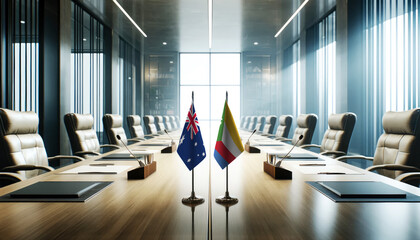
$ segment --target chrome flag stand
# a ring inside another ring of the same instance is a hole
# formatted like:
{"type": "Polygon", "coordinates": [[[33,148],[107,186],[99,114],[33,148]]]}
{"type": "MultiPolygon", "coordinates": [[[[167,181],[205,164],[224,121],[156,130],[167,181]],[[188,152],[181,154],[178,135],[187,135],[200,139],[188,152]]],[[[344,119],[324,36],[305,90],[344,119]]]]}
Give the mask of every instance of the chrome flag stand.
{"type": "MultiPolygon", "coordinates": [[[[186,205],[192,206],[197,205],[204,203],[204,198],[195,195],[194,186],[194,169],[192,169],[192,189],[191,194],[189,197],[185,198],[182,199],[182,203],[186,205]]],[[[192,103],[194,103],[194,92],[192,92],[192,103]]]]}
{"type": "MultiPolygon", "coordinates": [[[[216,198],[216,203],[224,205],[233,205],[237,203],[238,203],[238,199],[230,196],[229,194],[228,187],[228,164],[226,167],[226,191],[224,196],[219,196],[221,197],[216,198]]],[[[226,90],[226,103],[228,100],[228,93],[226,90]]]]}

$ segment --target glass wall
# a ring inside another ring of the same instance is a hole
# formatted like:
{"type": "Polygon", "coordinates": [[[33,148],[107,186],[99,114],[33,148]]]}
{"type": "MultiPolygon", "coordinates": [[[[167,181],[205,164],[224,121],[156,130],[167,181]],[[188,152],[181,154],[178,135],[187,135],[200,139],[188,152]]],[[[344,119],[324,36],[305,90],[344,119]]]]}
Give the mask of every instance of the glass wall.
{"type": "Polygon", "coordinates": [[[71,67],[71,82],[69,91],[72,95],[70,102],[70,111],[75,113],[92,114],[94,119],[94,128],[98,134],[101,142],[103,129],[102,117],[104,114],[104,77],[105,73],[104,68],[105,64],[104,59],[104,27],[101,23],[86,12],[76,4],[72,2],[71,6],[72,10],[72,42],[71,59],[70,63],[71,67]]]}
{"type": "Polygon", "coordinates": [[[182,53],[180,56],[180,119],[183,126],[191,101],[191,94],[194,90],[194,103],[203,136],[205,142],[209,141],[214,145],[220,123],[226,98],[226,92],[228,92],[228,103],[236,123],[239,124],[240,112],[240,74],[241,70],[240,57],[240,53],[222,54],[217,53],[207,54],[209,53],[196,54],[182,53]],[[209,138],[204,137],[209,135],[209,138]]]}
{"type": "Polygon", "coordinates": [[[9,28],[7,32],[7,65],[8,73],[6,106],[11,109],[19,111],[34,111],[38,113],[39,107],[39,17],[39,2],[36,0],[9,0],[6,5],[8,15],[7,18],[9,28]]]}
{"type": "MultiPolygon", "coordinates": [[[[367,109],[368,119],[371,120],[366,123],[368,131],[368,141],[369,149],[374,149],[376,145],[377,140],[382,133],[382,116],[387,111],[400,111],[412,109],[420,106],[419,83],[419,70],[420,66],[419,57],[419,25],[418,0],[381,0],[379,1],[366,1],[364,10],[365,22],[365,38],[366,84],[364,87],[366,96],[368,100],[367,109]]],[[[371,150],[370,154],[374,154],[371,150]]]]}

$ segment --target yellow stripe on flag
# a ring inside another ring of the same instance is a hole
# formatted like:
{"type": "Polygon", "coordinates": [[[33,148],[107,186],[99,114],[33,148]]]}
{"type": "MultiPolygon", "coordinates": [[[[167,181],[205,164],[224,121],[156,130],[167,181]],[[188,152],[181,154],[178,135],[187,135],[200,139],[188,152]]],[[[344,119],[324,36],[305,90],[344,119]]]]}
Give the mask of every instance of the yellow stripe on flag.
{"type": "Polygon", "coordinates": [[[237,128],[230,110],[228,104],[227,106],[227,102],[225,102],[225,108],[226,106],[224,119],[225,121],[225,125],[227,128],[233,141],[239,150],[241,152],[245,151],[244,150],[239,134],[237,128]]]}

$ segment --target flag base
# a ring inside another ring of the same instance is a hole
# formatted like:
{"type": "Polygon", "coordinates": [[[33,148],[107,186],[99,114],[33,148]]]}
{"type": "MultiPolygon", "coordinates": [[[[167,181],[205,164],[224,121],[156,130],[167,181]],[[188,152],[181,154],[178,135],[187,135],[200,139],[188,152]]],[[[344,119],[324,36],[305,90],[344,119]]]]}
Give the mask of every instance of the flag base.
{"type": "Polygon", "coordinates": [[[190,197],[186,198],[183,198],[182,201],[183,204],[191,206],[192,204],[192,206],[201,204],[205,202],[204,198],[195,195],[195,192],[192,192],[190,197]]]}
{"type": "Polygon", "coordinates": [[[221,197],[216,198],[216,203],[224,205],[233,205],[237,203],[238,203],[238,199],[237,198],[231,197],[229,196],[229,192],[226,192],[224,196],[219,196],[221,197]]]}
{"type": "Polygon", "coordinates": [[[177,147],[176,143],[172,141],[171,144],[171,146],[166,147],[161,150],[161,153],[172,153],[176,151],[177,147]]]}
{"type": "Polygon", "coordinates": [[[247,143],[245,145],[245,151],[249,152],[250,153],[261,153],[261,150],[255,147],[249,145],[251,144],[247,143]]]}

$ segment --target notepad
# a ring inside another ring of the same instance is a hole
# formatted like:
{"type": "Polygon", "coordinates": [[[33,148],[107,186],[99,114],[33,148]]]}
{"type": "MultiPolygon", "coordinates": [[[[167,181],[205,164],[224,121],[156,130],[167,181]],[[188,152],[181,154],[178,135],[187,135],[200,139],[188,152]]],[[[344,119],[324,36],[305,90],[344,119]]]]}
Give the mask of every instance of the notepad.
{"type": "Polygon", "coordinates": [[[78,198],[88,191],[100,184],[96,182],[38,182],[31,185],[13,192],[9,194],[11,198],[78,198]]]}
{"type": "MultiPolygon", "coordinates": [[[[317,159],[318,157],[314,155],[307,153],[291,153],[283,160],[292,159],[317,159]]],[[[283,154],[277,154],[277,157],[281,159],[282,158],[287,154],[285,153],[281,153],[283,154]]]]}
{"type": "Polygon", "coordinates": [[[108,165],[100,166],[82,165],[84,166],[79,166],[59,173],[62,174],[118,174],[130,168],[132,168],[132,166],[120,165],[108,165]]]}
{"type": "Polygon", "coordinates": [[[397,188],[391,186],[382,182],[370,181],[326,181],[322,182],[317,182],[322,186],[342,198],[406,198],[406,192],[397,188]]]}
{"type": "MultiPolygon", "coordinates": [[[[112,154],[102,157],[104,159],[133,159],[135,160],[131,154],[127,151],[123,152],[113,153],[112,154]]],[[[145,151],[132,151],[132,152],[136,158],[138,158],[140,161],[143,157],[143,156],[147,154],[145,151]]]]}

